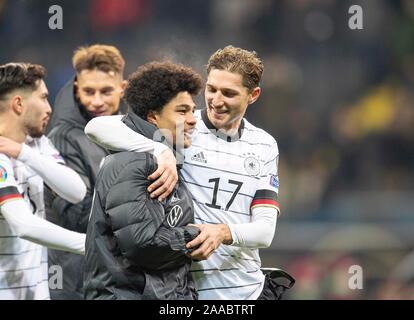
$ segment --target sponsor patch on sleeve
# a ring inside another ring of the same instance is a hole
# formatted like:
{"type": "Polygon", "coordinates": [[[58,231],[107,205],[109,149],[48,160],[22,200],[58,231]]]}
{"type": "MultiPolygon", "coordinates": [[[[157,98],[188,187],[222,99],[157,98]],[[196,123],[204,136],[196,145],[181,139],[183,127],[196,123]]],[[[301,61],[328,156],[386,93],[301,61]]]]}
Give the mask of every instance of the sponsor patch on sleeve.
{"type": "Polygon", "coordinates": [[[0,182],[5,182],[7,180],[8,174],[6,168],[0,165],[0,182]]]}
{"type": "Polygon", "coordinates": [[[272,175],[270,176],[270,180],[269,182],[271,186],[278,190],[279,188],[279,180],[278,176],[274,175],[272,175]]]}

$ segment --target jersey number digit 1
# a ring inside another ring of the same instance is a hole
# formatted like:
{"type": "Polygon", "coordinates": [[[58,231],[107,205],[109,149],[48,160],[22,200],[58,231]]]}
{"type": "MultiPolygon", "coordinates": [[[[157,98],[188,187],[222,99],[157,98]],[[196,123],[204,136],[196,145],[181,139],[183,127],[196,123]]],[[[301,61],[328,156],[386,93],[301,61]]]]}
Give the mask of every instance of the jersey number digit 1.
{"type": "MultiPolygon", "coordinates": [[[[214,182],[214,186],[212,203],[205,203],[208,207],[217,209],[221,209],[221,208],[217,203],[217,195],[219,187],[219,184],[220,178],[212,178],[214,179],[209,179],[209,183],[214,182]]],[[[233,180],[229,180],[228,183],[233,184],[235,184],[237,187],[233,193],[229,201],[226,206],[225,210],[227,211],[235,199],[242,186],[243,182],[241,182],[233,180]]]]}

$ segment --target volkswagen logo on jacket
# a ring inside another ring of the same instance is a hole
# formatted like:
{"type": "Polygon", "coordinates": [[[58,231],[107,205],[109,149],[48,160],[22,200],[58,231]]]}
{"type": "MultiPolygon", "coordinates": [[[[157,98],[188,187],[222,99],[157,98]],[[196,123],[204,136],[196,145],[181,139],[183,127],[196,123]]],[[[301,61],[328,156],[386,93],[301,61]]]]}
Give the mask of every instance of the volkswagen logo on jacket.
{"type": "Polygon", "coordinates": [[[180,219],[183,213],[182,209],[179,205],[175,205],[170,211],[167,217],[167,222],[170,227],[175,227],[180,219]]]}

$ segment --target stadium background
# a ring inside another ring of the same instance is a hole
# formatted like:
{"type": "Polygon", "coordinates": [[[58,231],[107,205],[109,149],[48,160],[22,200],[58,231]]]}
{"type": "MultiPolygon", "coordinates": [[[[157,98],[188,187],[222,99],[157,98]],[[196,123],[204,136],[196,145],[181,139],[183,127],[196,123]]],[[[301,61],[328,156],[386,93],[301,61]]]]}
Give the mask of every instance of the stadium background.
{"type": "Polygon", "coordinates": [[[258,51],[265,64],[262,97],[247,111],[247,119],[270,132],[278,141],[281,155],[279,168],[281,188],[280,199],[283,210],[272,247],[261,251],[263,266],[277,266],[285,269],[297,277],[297,284],[287,298],[294,299],[355,299],[414,298],[414,211],[414,152],[414,2],[377,0],[355,1],[309,0],[179,0],[88,0],[84,1],[14,0],[0,0],[0,63],[12,61],[28,61],[45,65],[48,70],[47,82],[52,102],[59,88],[72,76],[71,56],[77,46],[95,43],[113,44],[120,49],[127,62],[126,75],[145,62],[168,58],[191,66],[205,75],[203,68],[210,54],[220,47],[230,44],[258,51]],[[48,8],[55,3],[63,7],[63,30],[50,30],[48,8]],[[363,30],[349,30],[349,6],[359,4],[363,9],[363,30]],[[363,270],[363,290],[349,290],[350,265],[360,265],[363,270]]]}

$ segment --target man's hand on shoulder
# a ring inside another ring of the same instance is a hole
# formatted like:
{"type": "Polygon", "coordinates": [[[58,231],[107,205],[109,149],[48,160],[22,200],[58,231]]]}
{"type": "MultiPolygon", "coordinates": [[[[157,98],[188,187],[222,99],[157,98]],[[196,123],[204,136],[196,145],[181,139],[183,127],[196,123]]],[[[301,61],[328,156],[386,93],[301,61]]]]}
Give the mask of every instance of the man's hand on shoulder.
{"type": "Polygon", "coordinates": [[[157,160],[158,166],[157,170],[150,175],[147,179],[154,181],[148,188],[152,198],[157,198],[161,201],[167,198],[168,196],[173,190],[178,180],[178,175],[176,165],[176,160],[173,153],[170,149],[166,149],[157,156],[157,160]]]}
{"type": "Polygon", "coordinates": [[[11,158],[17,159],[20,153],[22,148],[22,144],[21,144],[3,136],[0,136],[0,153],[2,153],[6,155],[11,158]]]}

